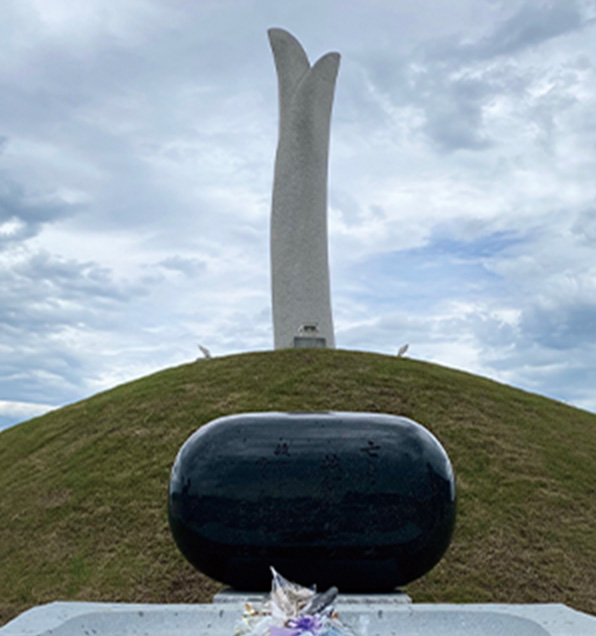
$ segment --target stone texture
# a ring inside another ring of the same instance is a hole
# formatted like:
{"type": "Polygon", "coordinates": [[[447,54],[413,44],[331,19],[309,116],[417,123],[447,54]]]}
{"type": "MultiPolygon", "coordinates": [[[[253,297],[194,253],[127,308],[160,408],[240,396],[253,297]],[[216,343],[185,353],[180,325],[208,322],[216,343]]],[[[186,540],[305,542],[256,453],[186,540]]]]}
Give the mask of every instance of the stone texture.
{"type": "MultiPolygon", "coordinates": [[[[593,636],[596,632],[596,617],[572,609],[562,604],[469,604],[388,604],[381,599],[370,598],[368,603],[342,602],[339,596],[337,606],[342,623],[361,636],[387,636],[398,634],[414,636],[593,636]]],[[[0,636],[82,636],[93,634],[104,636],[116,636],[140,634],[147,636],[228,636],[233,633],[243,610],[243,602],[181,605],[67,602],[56,602],[28,610],[0,629],[0,636]]]]}
{"type": "Polygon", "coordinates": [[[335,347],[330,295],[327,224],[327,182],[330,121],[335,84],[340,58],[338,53],[327,53],[311,67],[303,48],[292,35],[281,29],[269,29],[269,37],[277,70],[279,89],[279,140],[276,154],[271,219],[271,257],[272,301],[275,349],[295,347],[294,338],[302,336],[305,328],[318,338],[323,338],[327,347],[335,347]]]}
{"type": "Polygon", "coordinates": [[[169,515],[174,540],[187,559],[206,575],[241,590],[270,590],[272,566],[289,579],[305,586],[316,584],[321,591],[335,585],[342,592],[389,592],[427,573],[441,558],[449,545],[455,521],[455,482],[449,459],[438,441],[425,428],[409,419],[386,414],[384,413],[249,413],[220,418],[196,431],[183,445],[173,466],[170,484],[169,515]]]}

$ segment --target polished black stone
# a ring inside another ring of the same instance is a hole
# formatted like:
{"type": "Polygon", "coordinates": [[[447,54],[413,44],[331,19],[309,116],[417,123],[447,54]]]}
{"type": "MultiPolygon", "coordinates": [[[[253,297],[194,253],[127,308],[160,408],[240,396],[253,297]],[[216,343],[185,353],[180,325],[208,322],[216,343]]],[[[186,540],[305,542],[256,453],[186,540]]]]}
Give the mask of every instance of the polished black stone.
{"type": "Polygon", "coordinates": [[[304,585],[316,583],[320,590],[335,584],[342,592],[386,592],[426,574],[440,559],[450,543],[455,521],[455,483],[449,459],[436,438],[422,426],[406,418],[380,414],[356,413],[253,413],[220,418],[199,429],[182,446],[172,469],[169,496],[169,521],[175,541],[186,558],[203,573],[241,590],[268,590],[271,583],[270,564],[288,578],[304,585]]]}

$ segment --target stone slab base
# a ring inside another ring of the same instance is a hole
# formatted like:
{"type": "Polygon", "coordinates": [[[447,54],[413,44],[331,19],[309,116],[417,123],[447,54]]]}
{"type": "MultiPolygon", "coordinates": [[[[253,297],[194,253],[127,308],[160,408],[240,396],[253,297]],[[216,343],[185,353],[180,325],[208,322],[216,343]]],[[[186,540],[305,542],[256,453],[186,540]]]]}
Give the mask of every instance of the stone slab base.
{"type": "MultiPolygon", "coordinates": [[[[427,604],[393,603],[374,598],[364,604],[343,602],[337,606],[342,622],[360,636],[389,636],[393,634],[401,636],[594,636],[596,632],[596,617],[576,611],[562,604],[509,605],[499,604],[427,604]]],[[[123,636],[136,634],[146,636],[231,636],[240,617],[241,602],[228,601],[207,604],[187,605],[120,604],[112,603],[58,602],[40,606],[27,611],[0,629],[0,636],[123,636]]]]}
{"type": "MultiPolygon", "coordinates": [[[[334,606],[355,605],[386,604],[390,605],[397,604],[412,603],[411,598],[403,591],[397,590],[393,593],[381,594],[340,594],[334,602],[334,606]]],[[[244,592],[230,589],[226,589],[214,595],[213,603],[238,603],[242,605],[246,603],[255,604],[260,604],[264,602],[268,595],[267,593],[258,593],[244,592]]]]}

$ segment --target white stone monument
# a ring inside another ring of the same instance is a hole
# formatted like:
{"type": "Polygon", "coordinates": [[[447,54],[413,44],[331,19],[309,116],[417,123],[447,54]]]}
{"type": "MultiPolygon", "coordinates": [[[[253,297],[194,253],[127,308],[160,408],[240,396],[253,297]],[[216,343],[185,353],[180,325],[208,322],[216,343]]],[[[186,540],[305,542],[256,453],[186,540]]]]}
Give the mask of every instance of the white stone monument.
{"type": "Polygon", "coordinates": [[[277,71],[279,88],[279,138],[275,163],[271,223],[271,263],[274,348],[311,347],[335,347],[330,295],[327,226],[327,177],[331,110],[340,57],[338,53],[327,53],[311,67],[301,44],[287,31],[275,28],[268,31],[277,71]]]}

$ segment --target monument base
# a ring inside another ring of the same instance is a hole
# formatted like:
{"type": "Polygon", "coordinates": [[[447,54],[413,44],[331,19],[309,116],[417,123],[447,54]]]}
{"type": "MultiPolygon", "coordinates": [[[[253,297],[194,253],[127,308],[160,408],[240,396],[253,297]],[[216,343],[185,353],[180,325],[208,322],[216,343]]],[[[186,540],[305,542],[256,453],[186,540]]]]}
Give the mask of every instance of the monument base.
{"type": "MultiPolygon", "coordinates": [[[[562,604],[428,604],[388,603],[377,597],[371,594],[366,604],[343,602],[337,604],[342,624],[352,629],[357,636],[389,636],[394,633],[403,636],[493,636],[497,634],[511,636],[593,636],[596,632],[596,617],[572,609],[562,604]]],[[[152,636],[230,636],[240,619],[243,606],[241,601],[233,602],[228,601],[205,604],[148,604],[57,602],[32,608],[0,628],[0,636],[42,636],[51,632],[52,636],[82,636],[86,634],[101,636],[121,636],[125,634],[141,634],[152,636]]]]}
{"type": "Polygon", "coordinates": [[[298,336],[294,338],[294,348],[326,348],[326,339],[322,337],[304,337],[298,336]]]}
{"type": "MultiPolygon", "coordinates": [[[[343,605],[358,606],[382,603],[390,605],[399,604],[407,604],[412,603],[412,599],[404,592],[400,590],[396,590],[395,592],[382,594],[339,594],[333,602],[334,606],[338,607],[338,612],[343,605]]],[[[243,605],[247,603],[255,606],[263,603],[269,595],[268,593],[248,592],[235,590],[231,588],[227,588],[213,596],[213,603],[223,604],[230,603],[238,603],[243,605]]]]}

